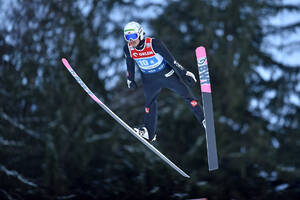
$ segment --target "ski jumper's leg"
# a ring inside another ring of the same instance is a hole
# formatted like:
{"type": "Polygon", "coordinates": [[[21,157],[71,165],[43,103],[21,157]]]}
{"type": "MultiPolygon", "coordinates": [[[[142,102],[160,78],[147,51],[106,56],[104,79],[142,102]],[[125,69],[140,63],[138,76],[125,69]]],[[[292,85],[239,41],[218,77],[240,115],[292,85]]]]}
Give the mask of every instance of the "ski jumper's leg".
{"type": "Polygon", "coordinates": [[[151,141],[154,138],[156,129],[157,127],[157,98],[161,90],[161,89],[157,83],[156,82],[152,82],[152,83],[143,85],[144,89],[144,93],[146,101],[145,106],[145,115],[144,119],[145,127],[147,128],[149,136],[149,140],[151,141]]]}
{"type": "Polygon", "coordinates": [[[174,74],[171,76],[166,78],[165,81],[165,85],[171,90],[179,94],[187,103],[192,110],[194,114],[198,120],[201,124],[204,119],[204,115],[202,107],[199,101],[194,97],[193,96],[185,84],[181,82],[181,81],[176,74],[174,74]]]}

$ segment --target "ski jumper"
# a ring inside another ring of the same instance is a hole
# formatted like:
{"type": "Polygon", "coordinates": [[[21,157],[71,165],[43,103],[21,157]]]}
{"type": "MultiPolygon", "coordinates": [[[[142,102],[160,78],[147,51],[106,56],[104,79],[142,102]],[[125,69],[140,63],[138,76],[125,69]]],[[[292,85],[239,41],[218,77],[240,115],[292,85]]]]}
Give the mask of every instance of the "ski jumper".
{"type": "Polygon", "coordinates": [[[138,66],[141,72],[141,76],[144,90],[144,95],[146,100],[145,105],[145,113],[144,122],[149,134],[149,140],[151,141],[154,137],[157,125],[157,98],[160,92],[163,88],[167,88],[177,93],[186,101],[196,117],[201,123],[204,118],[202,107],[197,99],[192,94],[188,88],[179,77],[185,75],[186,71],[183,67],[176,65],[175,59],[162,42],[157,39],[148,37],[140,41],[139,45],[135,48],[126,44],[124,47],[124,51],[126,59],[127,69],[127,77],[130,81],[134,81],[135,64],[138,66]]]}

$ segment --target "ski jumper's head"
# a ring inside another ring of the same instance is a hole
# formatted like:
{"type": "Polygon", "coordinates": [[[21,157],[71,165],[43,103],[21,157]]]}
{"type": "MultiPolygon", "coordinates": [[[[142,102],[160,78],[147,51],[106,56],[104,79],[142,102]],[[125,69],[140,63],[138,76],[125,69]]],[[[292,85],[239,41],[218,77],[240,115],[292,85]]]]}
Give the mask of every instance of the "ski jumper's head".
{"type": "Polygon", "coordinates": [[[127,41],[129,45],[135,48],[137,47],[140,41],[144,39],[145,33],[143,30],[142,26],[138,23],[133,21],[125,25],[124,30],[124,37],[126,41],[127,41]]]}

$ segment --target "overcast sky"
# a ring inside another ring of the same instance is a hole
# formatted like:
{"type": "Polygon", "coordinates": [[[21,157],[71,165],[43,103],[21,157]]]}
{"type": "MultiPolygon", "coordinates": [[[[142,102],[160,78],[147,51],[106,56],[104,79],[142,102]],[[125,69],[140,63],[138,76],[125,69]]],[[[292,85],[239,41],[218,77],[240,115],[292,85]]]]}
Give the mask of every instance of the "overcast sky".
{"type": "MultiPolygon", "coordinates": [[[[300,31],[299,29],[294,33],[290,34],[292,33],[287,34],[283,33],[280,35],[275,37],[275,36],[270,37],[266,38],[266,41],[271,42],[275,45],[280,46],[280,45],[289,43],[290,44],[288,48],[284,49],[276,48],[277,47],[271,48],[266,47],[266,51],[271,52],[276,60],[281,62],[286,63],[293,65],[300,65],[300,31]]],[[[279,26],[282,26],[295,23],[296,22],[300,22],[300,13],[295,11],[293,12],[284,12],[280,13],[275,17],[270,18],[269,20],[271,24],[279,26]]],[[[283,2],[287,4],[291,4],[300,5],[300,0],[284,0],[283,2]]]]}

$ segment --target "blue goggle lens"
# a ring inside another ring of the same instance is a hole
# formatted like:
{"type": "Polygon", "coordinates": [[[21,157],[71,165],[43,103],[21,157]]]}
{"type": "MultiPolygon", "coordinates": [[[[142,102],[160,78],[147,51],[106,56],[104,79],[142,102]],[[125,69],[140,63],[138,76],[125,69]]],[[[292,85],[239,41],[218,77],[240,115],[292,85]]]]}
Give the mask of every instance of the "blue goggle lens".
{"type": "Polygon", "coordinates": [[[132,33],[134,34],[129,34],[125,35],[126,40],[129,41],[130,41],[130,39],[134,40],[138,39],[138,34],[136,33],[132,33]]]}

